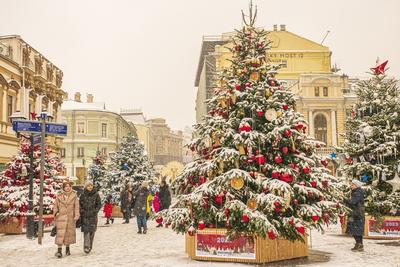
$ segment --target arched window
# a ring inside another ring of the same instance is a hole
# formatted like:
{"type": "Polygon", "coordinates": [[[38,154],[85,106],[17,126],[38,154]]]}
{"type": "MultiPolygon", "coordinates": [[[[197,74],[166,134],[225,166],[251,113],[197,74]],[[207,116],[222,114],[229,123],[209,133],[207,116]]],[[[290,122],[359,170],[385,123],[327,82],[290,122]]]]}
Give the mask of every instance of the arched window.
{"type": "Polygon", "coordinates": [[[320,141],[324,142],[326,145],[327,141],[327,122],[326,117],[322,114],[317,114],[314,119],[315,138],[320,141]]]}

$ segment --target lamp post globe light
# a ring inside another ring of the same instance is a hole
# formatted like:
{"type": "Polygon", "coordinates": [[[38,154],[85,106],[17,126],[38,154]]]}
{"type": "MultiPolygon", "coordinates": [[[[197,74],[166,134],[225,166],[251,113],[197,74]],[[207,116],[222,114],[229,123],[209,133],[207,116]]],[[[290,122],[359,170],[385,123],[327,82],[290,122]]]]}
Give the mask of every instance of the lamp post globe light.
{"type": "MultiPolygon", "coordinates": [[[[26,136],[17,131],[16,132],[17,138],[23,137],[28,140],[30,140],[29,155],[30,162],[29,165],[29,183],[28,206],[28,210],[29,208],[28,214],[26,219],[27,223],[26,231],[26,235],[28,239],[34,239],[35,237],[35,229],[34,218],[35,214],[33,208],[33,188],[34,160],[33,153],[34,151],[33,136],[32,132],[29,136],[26,136]]],[[[20,111],[16,111],[10,116],[9,117],[11,121],[11,123],[13,123],[17,121],[22,121],[26,120],[26,118],[20,111]]]]}

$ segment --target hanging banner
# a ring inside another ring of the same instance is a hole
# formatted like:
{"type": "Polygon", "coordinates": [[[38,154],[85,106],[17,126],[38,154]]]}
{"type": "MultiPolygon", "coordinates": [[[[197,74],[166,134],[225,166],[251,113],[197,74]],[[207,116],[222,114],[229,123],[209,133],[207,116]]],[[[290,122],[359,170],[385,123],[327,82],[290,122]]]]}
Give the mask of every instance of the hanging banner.
{"type": "Polygon", "coordinates": [[[392,219],[385,219],[380,227],[375,226],[375,220],[373,219],[369,219],[368,222],[368,236],[373,237],[400,237],[400,217],[395,217],[392,219]]]}
{"type": "Polygon", "coordinates": [[[222,258],[245,259],[256,259],[256,246],[254,237],[248,236],[241,237],[237,239],[231,240],[227,238],[224,234],[218,234],[196,233],[196,256],[207,257],[222,258]]]}

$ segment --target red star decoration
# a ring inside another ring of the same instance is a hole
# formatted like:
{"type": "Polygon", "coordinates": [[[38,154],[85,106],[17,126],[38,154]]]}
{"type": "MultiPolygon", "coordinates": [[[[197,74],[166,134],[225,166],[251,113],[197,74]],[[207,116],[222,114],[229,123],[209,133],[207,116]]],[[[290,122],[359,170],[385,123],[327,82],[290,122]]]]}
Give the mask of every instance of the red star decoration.
{"type": "Polygon", "coordinates": [[[37,116],[38,115],[34,112],[31,112],[30,115],[32,120],[35,120],[37,116]]]}
{"type": "Polygon", "coordinates": [[[388,60],[386,60],[386,61],[377,66],[373,68],[371,68],[371,70],[375,75],[384,74],[385,72],[385,68],[388,62],[388,60]]]}

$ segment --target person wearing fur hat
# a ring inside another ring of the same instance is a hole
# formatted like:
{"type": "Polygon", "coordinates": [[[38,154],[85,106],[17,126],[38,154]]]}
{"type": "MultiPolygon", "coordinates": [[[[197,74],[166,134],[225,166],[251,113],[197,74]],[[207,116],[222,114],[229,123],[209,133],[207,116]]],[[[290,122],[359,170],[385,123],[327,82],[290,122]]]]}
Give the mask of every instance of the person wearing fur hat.
{"type": "Polygon", "coordinates": [[[98,213],[102,206],[100,197],[96,189],[94,189],[93,181],[86,181],[84,191],[80,198],[80,210],[81,226],[81,230],[84,234],[84,252],[87,254],[92,250],[94,237],[97,228],[98,218],[98,213]]]}
{"type": "Polygon", "coordinates": [[[148,183],[147,181],[143,181],[140,187],[135,193],[135,200],[136,198],[135,204],[134,211],[137,218],[138,232],[138,234],[146,234],[147,232],[147,221],[146,214],[147,216],[148,197],[150,193],[149,189],[148,188],[148,183]]]}
{"type": "Polygon", "coordinates": [[[76,243],[76,222],[79,218],[80,215],[79,210],[79,203],[78,199],[77,194],[72,188],[72,182],[67,180],[63,182],[62,191],[57,194],[54,205],[54,215],[56,228],[57,230],[56,234],[55,243],[59,246],[55,256],[61,259],[62,255],[62,246],[65,245],[66,247],[66,256],[70,255],[70,245],[76,243]]]}
{"type": "Polygon", "coordinates": [[[347,234],[351,234],[354,238],[356,242],[355,246],[351,250],[356,252],[359,251],[363,251],[364,247],[363,246],[363,237],[364,231],[365,213],[364,202],[365,194],[362,188],[363,183],[355,178],[351,183],[351,198],[345,201],[345,204],[352,210],[349,214],[346,232],[347,234]]]}

